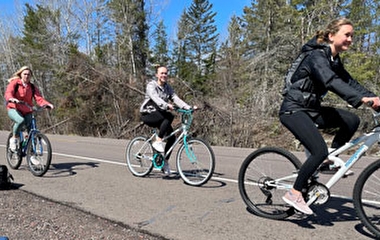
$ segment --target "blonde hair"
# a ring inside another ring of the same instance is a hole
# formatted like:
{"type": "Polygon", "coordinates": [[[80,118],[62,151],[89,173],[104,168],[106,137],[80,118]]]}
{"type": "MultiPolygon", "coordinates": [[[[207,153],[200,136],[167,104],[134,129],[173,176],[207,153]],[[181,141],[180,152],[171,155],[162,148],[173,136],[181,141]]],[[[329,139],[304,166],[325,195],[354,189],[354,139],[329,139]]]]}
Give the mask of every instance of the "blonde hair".
{"type": "Polygon", "coordinates": [[[8,82],[10,82],[16,79],[21,79],[21,73],[26,70],[29,70],[32,77],[33,75],[33,73],[31,69],[27,66],[24,66],[22,67],[17,71],[14,73],[10,79],[8,79],[8,82]]]}
{"type": "Polygon", "coordinates": [[[317,31],[316,35],[317,37],[317,43],[320,44],[325,43],[329,43],[329,34],[335,34],[340,30],[341,26],[345,25],[349,25],[353,26],[353,24],[350,19],[344,18],[338,18],[340,19],[336,19],[330,22],[324,30],[321,30],[317,31]]]}

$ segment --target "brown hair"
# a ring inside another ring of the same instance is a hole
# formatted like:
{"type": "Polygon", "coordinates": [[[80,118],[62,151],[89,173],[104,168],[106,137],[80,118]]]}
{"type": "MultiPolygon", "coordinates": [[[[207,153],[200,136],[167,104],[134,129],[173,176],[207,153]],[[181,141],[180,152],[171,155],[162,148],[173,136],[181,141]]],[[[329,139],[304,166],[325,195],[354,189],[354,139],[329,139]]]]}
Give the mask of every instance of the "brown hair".
{"type": "Polygon", "coordinates": [[[353,24],[349,19],[345,18],[340,18],[330,22],[324,30],[321,30],[317,31],[316,35],[317,37],[317,43],[321,44],[322,43],[329,43],[329,34],[334,34],[338,32],[343,25],[349,25],[353,26],[353,24]]]}
{"type": "Polygon", "coordinates": [[[164,66],[159,64],[155,64],[153,65],[155,69],[155,73],[158,73],[158,69],[162,67],[163,67],[167,68],[164,66]]]}

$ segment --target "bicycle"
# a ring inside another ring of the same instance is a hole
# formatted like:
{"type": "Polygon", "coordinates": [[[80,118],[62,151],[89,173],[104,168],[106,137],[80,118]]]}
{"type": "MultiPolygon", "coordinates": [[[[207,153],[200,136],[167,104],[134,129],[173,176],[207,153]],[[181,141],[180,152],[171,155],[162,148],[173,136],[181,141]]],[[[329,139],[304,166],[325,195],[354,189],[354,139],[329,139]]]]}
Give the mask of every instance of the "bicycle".
{"type": "MultiPolygon", "coordinates": [[[[278,220],[284,219],[294,214],[296,210],[284,202],[282,198],[286,191],[292,188],[297,177],[297,173],[302,164],[296,156],[287,150],[277,147],[265,147],[255,151],[246,157],[241,166],[238,177],[238,185],[240,194],[249,211],[254,214],[261,217],[278,220]]],[[[332,176],[327,181],[325,185],[317,181],[318,179],[319,170],[309,179],[307,188],[303,192],[303,196],[308,205],[314,204],[319,205],[326,203],[330,196],[330,189],[334,185],[342,178],[346,177],[345,174],[375,143],[380,143],[380,127],[379,120],[380,114],[372,110],[372,114],[375,125],[371,131],[358,137],[332,152],[328,154],[328,159],[334,161],[335,164],[340,166],[339,170],[332,176]],[[358,149],[345,161],[338,157],[338,155],[358,145],[358,149]]],[[[380,158],[365,168],[356,180],[353,192],[353,202],[357,215],[364,226],[378,238],[380,238],[380,158]]]]}
{"type": "Polygon", "coordinates": [[[23,104],[27,106],[33,110],[30,129],[25,138],[24,134],[27,132],[24,125],[19,134],[20,140],[16,151],[14,152],[9,148],[10,140],[13,135],[11,131],[7,139],[6,150],[6,157],[8,165],[13,169],[18,170],[22,162],[23,157],[26,157],[26,160],[28,168],[33,175],[41,177],[47,172],[51,164],[52,152],[51,144],[47,136],[40,132],[37,127],[37,122],[35,114],[49,107],[47,106],[42,106],[38,108],[30,106],[27,103],[19,101],[18,104],[23,104]]]}
{"type": "Polygon", "coordinates": [[[163,141],[176,134],[180,134],[170,149],[165,154],[158,152],[152,147],[152,143],[155,139],[157,135],[157,130],[153,128],[153,133],[150,137],[139,136],[132,139],[127,146],[126,149],[125,155],[128,168],[133,175],[139,177],[147,176],[154,168],[162,170],[164,164],[164,160],[173,150],[179,144],[179,148],[176,157],[176,164],[178,173],[185,183],[194,186],[200,186],[208,182],[208,180],[212,177],[215,166],[215,159],[213,151],[207,142],[202,139],[191,137],[189,130],[192,123],[194,109],[187,110],[183,109],[175,108],[175,111],[181,114],[181,126],[177,128],[169,135],[164,137],[163,141]]]}

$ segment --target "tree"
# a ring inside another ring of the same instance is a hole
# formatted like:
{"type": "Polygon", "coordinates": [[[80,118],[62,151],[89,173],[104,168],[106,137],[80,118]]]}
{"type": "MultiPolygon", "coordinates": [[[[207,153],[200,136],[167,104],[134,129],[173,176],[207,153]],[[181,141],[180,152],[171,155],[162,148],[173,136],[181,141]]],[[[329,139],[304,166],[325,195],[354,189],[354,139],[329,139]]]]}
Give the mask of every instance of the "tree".
{"type": "Polygon", "coordinates": [[[167,35],[165,30],[165,26],[163,21],[161,20],[158,25],[153,34],[154,42],[151,55],[152,55],[151,60],[152,63],[164,66],[168,66],[170,58],[169,57],[169,53],[167,35]]]}
{"type": "Polygon", "coordinates": [[[131,66],[131,73],[132,77],[130,83],[135,82],[139,79],[143,79],[145,74],[147,63],[147,59],[149,51],[149,44],[147,37],[148,27],[146,21],[146,14],[144,8],[145,4],[145,0],[111,0],[108,4],[111,11],[111,17],[116,27],[116,36],[117,44],[116,48],[117,52],[117,66],[120,71],[130,70],[125,68],[125,66],[131,66]]]}
{"type": "Polygon", "coordinates": [[[186,61],[196,66],[196,71],[191,74],[188,79],[194,87],[204,93],[208,93],[209,82],[213,79],[215,71],[216,49],[217,51],[219,33],[218,35],[214,19],[216,15],[212,10],[213,5],[207,0],[193,0],[192,4],[187,10],[182,19],[182,24],[186,24],[188,29],[185,32],[184,40],[186,43],[186,54],[188,58],[186,61]]]}

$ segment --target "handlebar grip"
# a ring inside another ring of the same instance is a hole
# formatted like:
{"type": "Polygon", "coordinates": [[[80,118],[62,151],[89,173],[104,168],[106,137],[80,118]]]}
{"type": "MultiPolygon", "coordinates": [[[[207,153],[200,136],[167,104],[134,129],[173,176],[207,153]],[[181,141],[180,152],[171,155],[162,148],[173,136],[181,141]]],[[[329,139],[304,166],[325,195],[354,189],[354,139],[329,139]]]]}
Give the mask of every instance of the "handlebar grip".
{"type": "Polygon", "coordinates": [[[371,99],[370,101],[367,102],[367,105],[370,107],[372,107],[374,103],[371,99]]]}

